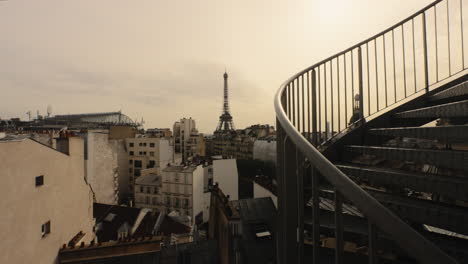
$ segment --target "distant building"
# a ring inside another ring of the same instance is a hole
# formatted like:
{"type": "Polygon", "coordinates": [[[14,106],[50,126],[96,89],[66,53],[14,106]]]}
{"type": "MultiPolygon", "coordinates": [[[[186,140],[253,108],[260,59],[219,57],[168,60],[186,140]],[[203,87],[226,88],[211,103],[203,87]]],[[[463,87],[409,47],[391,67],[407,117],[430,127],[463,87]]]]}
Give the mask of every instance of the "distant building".
{"type": "Polygon", "coordinates": [[[89,242],[95,238],[93,231],[94,223],[92,213],[93,193],[85,178],[83,139],[75,137],[57,139],[57,150],[44,145],[24,136],[7,136],[3,135],[0,139],[0,163],[2,183],[0,185],[0,207],[5,210],[0,216],[0,221],[2,228],[0,263],[56,263],[59,248],[64,244],[75,244],[83,242],[89,242]]]}
{"type": "Polygon", "coordinates": [[[210,223],[208,235],[209,239],[213,239],[218,241],[218,245],[220,257],[220,263],[225,264],[244,263],[248,264],[269,263],[275,263],[276,253],[275,230],[276,210],[271,198],[262,198],[235,200],[231,201],[216,184],[212,189],[211,195],[210,218],[210,223]]]}
{"type": "Polygon", "coordinates": [[[266,161],[276,163],[276,135],[269,135],[257,139],[254,143],[253,148],[253,159],[258,160],[266,161]]]}
{"type": "Polygon", "coordinates": [[[123,240],[133,238],[147,237],[164,233],[165,235],[178,234],[186,234],[191,232],[190,227],[174,221],[163,213],[153,211],[144,208],[142,209],[131,207],[118,206],[96,203],[93,206],[93,212],[96,223],[96,231],[97,241],[102,243],[103,242],[123,240]]]}
{"type": "Polygon", "coordinates": [[[161,236],[142,237],[120,241],[109,242],[101,244],[84,244],[79,247],[69,248],[71,247],[62,248],[59,253],[59,264],[85,264],[108,263],[120,263],[131,264],[135,263],[142,264],[219,264],[218,246],[217,242],[213,240],[190,241],[186,236],[174,235],[169,238],[161,236]]]}
{"type": "Polygon", "coordinates": [[[142,170],[150,168],[153,168],[156,173],[160,173],[161,169],[163,169],[170,163],[174,161],[173,152],[173,148],[170,144],[170,140],[165,138],[141,137],[135,138],[126,138],[126,145],[128,156],[128,161],[129,167],[128,171],[129,175],[129,190],[132,195],[134,194],[134,188],[136,179],[142,175],[142,170]]]}
{"type": "Polygon", "coordinates": [[[222,155],[223,157],[241,159],[254,159],[254,147],[255,141],[259,139],[271,137],[275,135],[275,131],[273,127],[268,125],[255,125],[242,129],[234,131],[230,131],[225,133],[215,133],[214,137],[210,143],[210,147],[212,144],[212,155],[222,155]]]}
{"type": "Polygon", "coordinates": [[[139,208],[149,208],[158,209],[158,211],[165,211],[161,189],[162,187],[162,177],[155,173],[150,173],[147,175],[143,175],[137,178],[135,182],[135,206],[139,208]]]}
{"type": "Polygon", "coordinates": [[[169,166],[162,170],[162,187],[164,206],[167,212],[176,212],[179,216],[186,217],[187,221],[192,224],[197,223],[201,223],[203,220],[204,173],[202,165],[192,165],[188,166],[169,166]]]}
{"type": "Polygon", "coordinates": [[[258,198],[269,197],[271,198],[276,208],[277,208],[278,204],[277,203],[277,186],[276,181],[271,179],[271,177],[265,176],[256,176],[255,181],[254,179],[253,186],[254,198],[258,198]]]}
{"type": "Polygon", "coordinates": [[[147,129],[145,132],[146,135],[150,137],[158,137],[171,138],[172,136],[172,131],[168,128],[153,128],[151,129],[147,129]]]}
{"type": "Polygon", "coordinates": [[[191,118],[183,118],[179,121],[175,122],[173,127],[174,145],[174,152],[176,156],[180,156],[181,162],[186,162],[190,157],[197,156],[205,156],[205,144],[203,135],[198,133],[198,131],[196,128],[195,120],[191,118]]]}
{"type": "Polygon", "coordinates": [[[237,164],[235,159],[222,159],[220,160],[213,160],[213,182],[218,184],[225,194],[230,196],[230,199],[237,200],[239,195],[238,184],[238,175],[237,164]]]}

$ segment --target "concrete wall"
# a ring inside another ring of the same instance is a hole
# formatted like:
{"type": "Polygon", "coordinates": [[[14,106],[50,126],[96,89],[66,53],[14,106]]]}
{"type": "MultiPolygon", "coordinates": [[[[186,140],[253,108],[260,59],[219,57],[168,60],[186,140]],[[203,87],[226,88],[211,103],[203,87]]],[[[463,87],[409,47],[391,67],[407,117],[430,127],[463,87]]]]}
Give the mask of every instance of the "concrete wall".
{"type": "Polygon", "coordinates": [[[256,159],[264,161],[271,161],[276,163],[276,141],[257,140],[254,142],[253,153],[253,159],[256,159]]]}
{"type": "Polygon", "coordinates": [[[277,196],[272,193],[267,189],[260,185],[255,182],[253,182],[254,198],[260,198],[267,197],[271,197],[272,200],[276,208],[277,208],[277,196]]]}
{"type": "Polygon", "coordinates": [[[204,179],[204,170],[203,168],[200,164],[193,172],[193,185],[192,183],[193,189],[193,216],[192,223],[195,223],[195,218],[199,213],[204,211],[204,207],[205,202],[204,195],[204,185],[203,187],[204,179]]]}
{"type": "Polygon", "coordinates": [[[109,135],[107,132],[97,131],[89,131],[87,134],[88,158],[86,161],[86,177],[95,194],[96,202],[107,204],[117,204],[119,199],[118,164],[118,156],[113,146],[119,144],[111,144],[108,139],[109,135]]]}
{"type": "Polygon", "coordinates": [[[213,183],[218,183],[221,190],[223,190],[224,194],[230,196],[230,200],[238,200],[238,173],[236,161],[235,159],[225,159],[221,160],[213,160],[213,183]]]}
{"type": "Polygon", "coordinates": [[[125,140],[121,139],[115,140],[110,139],[109,144],[113,152],[116,159],[116,163],[117,167],[114,168],[114,172],[117,172],[118,182],[118,202],[122,204],[123,200],[129,196],[129,190],[128,186],[129,182],[129,172],[128,174],[129,165],[128,154],[126,150],[125,144],[125,140]]]}
{"type": "Polygon", "coordinates": [[[159,142],[159,162],[158,167],[159,165],[160,169],[164,169],[166,167],[168,163],[173,163],[174,161],[173,156],[174,158],[173,151],[174,151],[173,146],[170,145],[170,141],[167,139],[161,139],[159,142]]]}
{"type": "Polygon", "coordinates": [[[0,223],[2,238],[0,242],[0,263],[33,263],[46,264],[57,263],[57,253],[62,244],[67,243],[80,231],[86,234],[82,241],[90,242],[94,237],[92,230],[93,224],[93,196],[90,188],[85,181],[84,174],[83,140],[78,138],[70,138],[69,156],[29,139],[15,142],[7,141],[0,142],[0,176],[2,180],[0,187],[0,208],[4,211],[0,215],[0,223]],[[43,237],[41,233],[41,226],[49,220],[51,224],[51,233],[43,237]],[[35,176],[44,175],[44,185],[35,187],[35,176]]]}

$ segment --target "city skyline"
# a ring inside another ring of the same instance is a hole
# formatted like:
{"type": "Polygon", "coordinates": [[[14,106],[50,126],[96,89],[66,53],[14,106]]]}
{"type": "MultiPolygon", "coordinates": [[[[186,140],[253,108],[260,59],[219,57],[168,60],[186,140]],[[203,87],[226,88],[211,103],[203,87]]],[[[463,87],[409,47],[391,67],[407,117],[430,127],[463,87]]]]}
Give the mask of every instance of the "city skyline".
{"type": "Polygon", "coordinates": [[[142,1],[137,4],[124,1],[79,1],[74,2],[52,1],[33,2],[16,0],[0,2],[0,30],[5,33],[0,38],[4,47],[0,52],[0,86],[2,90],[1,118],[19,117],[27,120],[27,111],[46,113],[47,106],[51,105],[55,114],[121,111],[132,118],[145,119],[145,127],[171,127],[175,121],[183,117],[196,119],[200,132],[211,133],[215,130],[222,104],[223,74],[226,67],[229,74],[231,112],[239,129],[257,123],[275,125],[272,99],[279,85],[293,73],[322,59],[324,54],[333,54],[408,16],[430,1],[344,1],[316,1],[274,2],[256,1],[247,3],[208,1],[203,3],[142,1]],[[316,43],[314,36],[320,36],[322,41],[316,43]],[[364,12],[359,7],[363,7],[373,12],[364,12]]]}

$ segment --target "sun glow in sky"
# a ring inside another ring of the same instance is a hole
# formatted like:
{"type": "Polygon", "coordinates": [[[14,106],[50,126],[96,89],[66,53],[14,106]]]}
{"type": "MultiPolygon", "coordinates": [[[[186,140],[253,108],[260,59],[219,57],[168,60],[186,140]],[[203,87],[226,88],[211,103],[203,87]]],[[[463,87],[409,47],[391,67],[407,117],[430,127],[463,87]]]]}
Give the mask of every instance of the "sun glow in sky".
{"type": "Polygon", "coordinates": [[[74,0],[10,0],[0,2],[0,100],[0,118],[20,117],[27,120],[26,111],[45,113],[47,105],[52,105],[54,114],[101,112],[121,110],[132,118],[145,119],[145,127],[172,127],[173,122],[183,117],[194,117],[201,132],[210,133],[215,129],[222,106],[222,75],[226,66],[229,74],[230,104],[236,127],[241,128],[258,123],[274,124],[273,96],[282,82],[298,71],[338,52],[398,22],[431,2],[427,0],[293,0],[289,1],[271,0],[243,0],[239,1],[211,0],[196,1],[188,0],[171,1],[167,0],[74,0]]]}

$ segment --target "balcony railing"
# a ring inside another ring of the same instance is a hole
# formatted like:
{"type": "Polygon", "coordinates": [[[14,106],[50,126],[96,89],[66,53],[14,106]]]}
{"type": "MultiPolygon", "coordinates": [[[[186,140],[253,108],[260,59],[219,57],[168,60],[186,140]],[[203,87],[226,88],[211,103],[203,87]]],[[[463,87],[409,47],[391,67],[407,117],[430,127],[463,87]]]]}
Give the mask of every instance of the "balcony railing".
{"type": "Polygon", "coordinates": [[[369,263],[376,263],[375,241],[377,232],[383,232],[411,256],[423,263],[457,263],[410,227],[351,180],[327,159],[318,149],[325,148],[336,139],[370,120],[395,107],[436,89],[443,84],[466,73],[464,33],[465,9],[464,0],[438,0],[397,24],[366,40],[320,62],[296,74],[285,82],[277,92],[274,103],[277,120],[277,138],[279,194],[279,206],[278,263],[302,263],[304,234],[304,177],[311,177],[312,198],[313,252],[313,263],[318,263],[320,235],[319,194],[318,186],[319,176],[335,187],[336,263],[343,263],[343,230],[342,207],[344,198],[353,204],[369,219],[369,263]]]}

